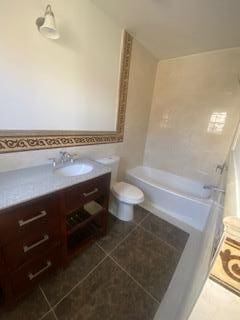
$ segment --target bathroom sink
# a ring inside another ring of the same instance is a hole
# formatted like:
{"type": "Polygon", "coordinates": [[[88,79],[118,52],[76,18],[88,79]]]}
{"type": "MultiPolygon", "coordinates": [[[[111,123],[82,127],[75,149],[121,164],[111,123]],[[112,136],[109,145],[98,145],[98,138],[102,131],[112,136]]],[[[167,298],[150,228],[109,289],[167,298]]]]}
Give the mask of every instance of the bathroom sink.
{"type": "Polygon", "coordinates": [[[54,174],[64,176],[79,176],[90,172],[93,170],[93,166],[89,165],[91,164],[81,163],[78,163],[74,164],[70,164],[66,166],[58,168],[54,170],[54,174]]]}

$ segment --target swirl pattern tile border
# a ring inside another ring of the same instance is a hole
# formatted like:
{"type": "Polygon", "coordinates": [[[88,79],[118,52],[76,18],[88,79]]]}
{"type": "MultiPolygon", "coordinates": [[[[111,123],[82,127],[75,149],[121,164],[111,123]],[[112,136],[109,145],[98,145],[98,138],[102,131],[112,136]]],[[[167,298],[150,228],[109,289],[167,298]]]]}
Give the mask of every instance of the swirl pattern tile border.
{"type": "Polygon", "coordinates": [[[123,141],[124,133],[125,117],[127,101],[129,77],[132,49],[133,37],[125,31],[124,36],[122,56],[121,69],[120,73],[119,96],[118,116],[117,123],[117,128],[116,132],[83,133],[79,132],[79,134],[74,131],[74,134],[68,133],[64,134],[64,132],[47,135],[42,133],[36,135],[32,134],[28,135],[21,135],[21,131],[16,135],[0,135],[0,153],[18,152],[22,151],[46,149],[54,148],[69,147],[88,145],[118,143],[123,141]]]}

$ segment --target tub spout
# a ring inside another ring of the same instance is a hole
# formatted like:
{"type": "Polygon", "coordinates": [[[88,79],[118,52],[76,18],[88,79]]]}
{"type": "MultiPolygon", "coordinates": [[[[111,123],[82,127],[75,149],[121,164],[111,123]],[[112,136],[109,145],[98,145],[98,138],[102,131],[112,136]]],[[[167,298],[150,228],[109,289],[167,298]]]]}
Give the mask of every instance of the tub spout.
{"type": "Polygon", "coordinates": [[[219,186],[209,185],[204,185],[203,188],[206,189],[207,189],[218,192],[225,193],[225,190],[221,188],[217,187],[219,186]]]}

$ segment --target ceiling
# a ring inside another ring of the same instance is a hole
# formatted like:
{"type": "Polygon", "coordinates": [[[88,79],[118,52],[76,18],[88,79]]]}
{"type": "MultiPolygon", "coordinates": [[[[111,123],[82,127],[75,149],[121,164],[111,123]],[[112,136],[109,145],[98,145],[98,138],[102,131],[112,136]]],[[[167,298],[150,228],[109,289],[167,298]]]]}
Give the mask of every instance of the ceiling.
{"type": "Polygon", "coordinates": [[[240,0],[92,0],[95,4],[101,8],[122,26],[135,36],[135,38],[153,53],[159,60],[172,58],[211,50],[222,49],[240,46],[240,0]]]}

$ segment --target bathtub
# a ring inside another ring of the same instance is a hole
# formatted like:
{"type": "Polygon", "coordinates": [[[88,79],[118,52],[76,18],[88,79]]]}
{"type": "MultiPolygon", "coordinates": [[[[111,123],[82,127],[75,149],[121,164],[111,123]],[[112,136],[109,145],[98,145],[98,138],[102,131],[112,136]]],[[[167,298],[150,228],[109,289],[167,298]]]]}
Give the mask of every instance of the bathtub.
{"type": "Polygon", "coordinates": [[[140,166],[133,169],[128,170],[126,176],[126,181],[140,188],[144,192],[145,198],[145,203],[149,204],[159,210],[163,212],[182,223],[187,225],[200,231],[203,231],[206,225],[212,203],[210,191],[203,188],[203,183],[185,178],[168,172],[147,167],[140,166]]]}

